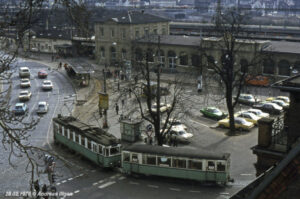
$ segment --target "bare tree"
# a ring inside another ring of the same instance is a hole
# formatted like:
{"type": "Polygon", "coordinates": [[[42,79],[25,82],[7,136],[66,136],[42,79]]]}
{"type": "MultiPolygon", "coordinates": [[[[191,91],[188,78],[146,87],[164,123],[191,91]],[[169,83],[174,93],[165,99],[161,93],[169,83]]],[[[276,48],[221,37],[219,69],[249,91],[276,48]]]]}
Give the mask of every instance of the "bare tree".
{"type": "MultiPolygon", "coordinates": [[[[213,72],[214,76],[217,80],[218,87],[223,89],[230,120],[230,133],[234,133],[236,129],[234,123],[234,109],[237,104],[237,100],[239,97],[245,82],[245,77],[249,74],[255,75],[259,73],[259,67],[263,59],[262,46],[262,42],[251,40],[251,36],[246,39],[241,39],[244,33],[241,26],[244,21],[246,16],[240,14],[238,10],[234,9],[229,9],[222,15],[219,7],[218,14],[215,19],[215,31],[218,37],[211,40],[207,39],[202,39],[200,46],[200,52],[204,61],[203,62],[203,68],[208,68],[213,72]],[[241,62],[241,55],[247,51],[247,60],[245,59],[241,62]],[[217,59],[213,58],[212,54],[216,53],[217,59]]],[[[208,73],[207,73],[203,76],[208,76],[208,73]]],[[[203,70],[207,72],[210,70],[203,70]]]]}

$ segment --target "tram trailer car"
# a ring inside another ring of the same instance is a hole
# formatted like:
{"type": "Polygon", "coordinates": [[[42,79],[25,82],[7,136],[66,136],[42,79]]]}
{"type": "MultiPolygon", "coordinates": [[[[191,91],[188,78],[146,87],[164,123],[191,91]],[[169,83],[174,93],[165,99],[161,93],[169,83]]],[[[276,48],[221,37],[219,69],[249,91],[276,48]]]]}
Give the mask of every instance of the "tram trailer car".
{"type": "Polygon", "coordinates": [[[166,147],[147,145],[132,145],[122,150],[122,168],[123,172],[130,175],[132,173],[169,177],[192,180],[203,182],[212,182],[225,185],[228,181],[234,181],[230,177],[230,153],[220,153],[204,152],[199,150],[173,147],[166,147]]]}
{"type": "Polygon", "coordinates": [[[53,118],[53,129],[54,139],[55,143],[59,143],[80,154],[91,161],[100,166],[106,168],[112,167],[116,167],[120,166],[121,154],[121,147],[120,140],[114,136],[106,132],[102,129],[97,127],[86,124],[80,121],[73,117],[66,117],[59,115],[57,116],[59,117],[53,118]]]}

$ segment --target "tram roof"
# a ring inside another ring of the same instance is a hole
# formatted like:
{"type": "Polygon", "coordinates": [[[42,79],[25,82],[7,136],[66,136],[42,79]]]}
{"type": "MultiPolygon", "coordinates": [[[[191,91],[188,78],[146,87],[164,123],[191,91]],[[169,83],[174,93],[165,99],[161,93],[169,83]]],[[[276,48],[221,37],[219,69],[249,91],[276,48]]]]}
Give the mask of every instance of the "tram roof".
{"type": "Polygon", "coordinates": [[[59,116],[61,117],[53,118],[54,121],[59,123],[62,125],[71,129],[75,129],[77,134],[78,133],[90,139],[99,144],[106,146],[116,145],[120,143],[120,141],[113,135],[109,133],[98,127],[86,124],[80,121],[73,117],[65,117],[59,116]]]}
{"type": "Polygon", "coordinates": [[[230,157],[230,153],[220,153],[202,150],[202,149],[189,148],[173,147],[167,147],[148,145],[144,145],[138,144],[136,145],[132,145],[125,148],[124,147],[124,151],[127,151],[140,153],[153,154],[158,155],[169,156],[184,157],[202,159],[222,160],[226,160],[230,157]]]}

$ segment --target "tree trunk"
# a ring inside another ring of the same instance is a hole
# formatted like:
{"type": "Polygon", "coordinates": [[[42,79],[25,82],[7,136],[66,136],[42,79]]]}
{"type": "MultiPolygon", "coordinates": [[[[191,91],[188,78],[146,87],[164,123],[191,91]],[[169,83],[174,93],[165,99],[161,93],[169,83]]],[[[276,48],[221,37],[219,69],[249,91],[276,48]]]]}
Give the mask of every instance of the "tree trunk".
{"type": "Polygon", "coordinates": [[[232,102],[232,88],[230,86],[226,86],[226,103],[228,111],[229,117],[229,123],[230,127],[229,125],[230,130],[229,131],[229,135],[234,135],[235,133],[234,116],[234,108],[232,102]]]}

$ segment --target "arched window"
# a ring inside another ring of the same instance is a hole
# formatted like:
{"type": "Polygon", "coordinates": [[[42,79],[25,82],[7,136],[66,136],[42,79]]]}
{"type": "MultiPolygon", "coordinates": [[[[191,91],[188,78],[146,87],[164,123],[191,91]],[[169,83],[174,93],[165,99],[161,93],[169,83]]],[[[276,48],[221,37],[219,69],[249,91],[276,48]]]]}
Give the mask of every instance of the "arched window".
{"type": "Polygon", "coordinates": [[[102,47],[100,49],[100,56],[101,58],[105,58],[105,49],[106,48],[102,47]]]}
{"type": "Polygon", "coordinates": [[[176,57],[177,59],[176,54],[174,51],[168,51],[168,55],[169,67],[172,68],[176,68],[176,57]]]}
{"type": "Polygon", "coordinates": [[[161,51],[157,51],[156,53],[157,61],[161,64],[161,68],[162,67],[166,66],[164,65],[165,63],[165,54],[163,50],[159,50],[161,51]]]}
{"type": "Polygon", "coordinates": [[[290,63],[286,60],[280,60],[278,64],[278,75],[287,76],[291,75],[290,74],[290,63]]]}
{"type": "Polygon", "coordinates": [[[111,59],[114,60],[116,59],[116,51],[115,47],[111,47],[110,51],[111,49],[111,59]]]}
{"type": "Polygon", "coordinates": [[[192,55],[191,59],[192,63],[192,66],[199,67],[201,63],[200,62],[200,56],[198,55],[192,55]]]}
{"type": "Polygon", "coordinates": [[[136,61],[142,61],[143,59],[143,53],[142,49],[138,48],[136,48],[135,53],[135,57],[136,61]]]}
{"type": "Polygon", "coordinates": [[[242,59],[240,60],[241,72],[243,73],[247,73],[248,71],[248,61],[246,59],[242,59]]]}
{"type": "Polygon", "coordinates": [[[269,59],[265,59],[263,62],[263,73],[266,74],[274,74],[275,72],[275,64],[273,60],[269,59]]]}
{"type": "Polygon", "coordinates": [[[146,52],[146,58],[148,59],[145,59],[149,62],[154,62],[153,50],[149,48],[148,48],[146,52]]]}
{"type": "Polygon", "coordinates": [[[186,52],[181,52],[179,57],[180,61],[179,59],[180,62],[180,65],[188,65],[188,56],[186,52]]]}

